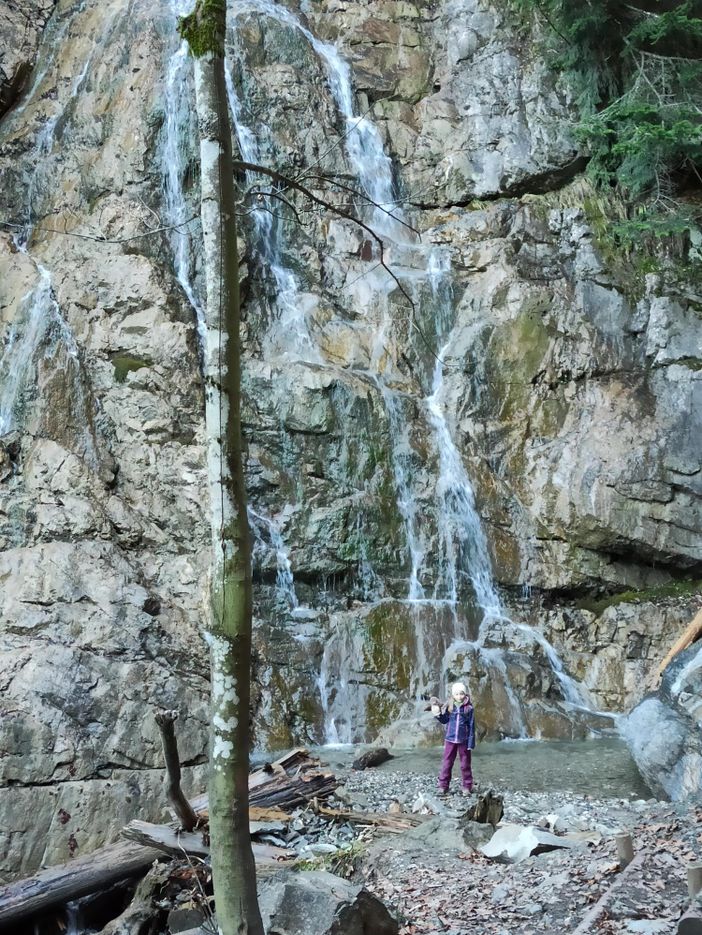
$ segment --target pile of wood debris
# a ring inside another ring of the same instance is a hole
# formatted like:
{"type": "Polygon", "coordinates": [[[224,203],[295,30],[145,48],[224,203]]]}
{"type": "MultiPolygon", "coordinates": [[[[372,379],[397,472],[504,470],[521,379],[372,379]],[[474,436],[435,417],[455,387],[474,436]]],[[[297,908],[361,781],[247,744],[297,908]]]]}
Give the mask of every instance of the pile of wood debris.
{"type": "MultiPolygon", "coordinates": [[[[198,821],[192,831],[182,831],[177,820],[161,825],[134,819],[122,831],[122,840],[69,863],[49,869],[0,889],[0,931],[5,935],[28,932],[38,919],[37,932],[60,932],[66,904],[98,892],[105,892],[118,883],[131,880],[131,890],[155,862],[170,858],[170,864],[154,868],[148,875],[149,886],[140,885],[121,918],[121,929],[112,923],[102,931],[129,932],[128,918],[141,918],[146,904],[164,912],[184,902],[209,906],[212,891],[209,867],[208,804],[206,793],[189,802],[198,821]]],[[[328,807],[324,804],[340,785],[335,775],[301,747],[249,774],[250,824],[253,852],[260,874],[288,863],[343,851],[338,841],[349,845],[368,829],[401,832],[425,820],[421,816],[394,815],[328,807]],[[322,840],[333,827],[336,831],[334,845],[322,840]]]]}

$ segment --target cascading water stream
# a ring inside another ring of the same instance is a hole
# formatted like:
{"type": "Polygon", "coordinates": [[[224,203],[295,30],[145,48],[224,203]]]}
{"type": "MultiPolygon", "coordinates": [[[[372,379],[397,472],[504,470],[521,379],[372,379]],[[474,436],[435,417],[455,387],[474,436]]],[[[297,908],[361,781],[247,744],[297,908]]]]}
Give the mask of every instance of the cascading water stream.
{"type": "Polygon", "coordinates": [[[279,529],[273,520],[256,512],[250,505],[248,509],[249,524],[254,536],[254,555],[258,552],[265,553],[268,549],[260,529],[265,529],[272,549],[275,553],[277,570],[276,589],[280,597],[290,610],[295,610],[300,605],[295,590],[291,562],[279,529]]]}
{"type": "MultiPolygon", "coordinates": [[[[423,401],[438,463],[436,494],[440,562],[431,604],[450,604],[454,609],[454,640],[478,649],[485,664],[501,674],[522,736],[526,730],[520,704],[510,683],[506,665],[499,649],[482,646],[491,621],[508,621],[495,588],[486,538],[476,508],[472,486],[448,425],[442,406],[444,362],[451,344],[452,301],[449,251],[423,251],[426,276],[439,310],[436,314],[438,351],[430,395],[423,401]],[[464,578],[469,580],[483,618],[476,641],[468,641],[460,629],[455,611],[464,578]]],[[[377,129],[369,118],[355,112],[350,70],[336,47],[318,40],[292,12],[268,0],[244,0],[237,12],[253,10],[291,28],[306,38],[326,68],[329,87],[338,110],[345,122],[344,142],[348,162],[370,204],[364,210],[364,218],[400,257],[408,253],[422,257],[422,249],[411,243],[399,209],[390,212],[396,202],[391,164],[377,129]]],[[[420,578],[428,548],[420,532],[419,505],[413,493],[409,465],[411,457],[410,426],[403,418],[401,396],[387,382],[388,357],[384,346],[392,327],[389,300],[391,279],[380,297],[382,315],[372,356],[373,370],[366,374],[378,387],[388,412],[399,513],[404,521],[411,565],[407,602],[417,605],[428,602],[420,578]]],[[[327,741],[334,742],[353,740],[353,718],[334,702],[342,695],[360,696],[358,683],[350,693],[342,690],[355,682],[353,661],[363,657],[363,637],[359,630],[344,629],[326,642],[318,684],[326,719],[327,741]],[[338,686],[333,698],[329,688],[333,672],[338,686]]],[[[259,237],[280,292],[286,292],[282,255],[283,233],[281,225],[255,215],[259,237]]],[[[523,624],[518,629],[531,634],[544,652],[568,702],[585,706],[575,683],[566,674],[555,651],[542,634],[523,624]]],[[[241,106],[230,80],[230,102],[241,150],[246,161],[257,162],[261,157],[254,135],[241,121],[241,106]]],[[[417,616],[416,651],[418,670],[427,665],[424,649],[426,641],[421,614],[417,616]]],[[[414,678],[415,688],[433,674],[419,671],[414,678]]],[[[310,332],[305,330],[305,346],[310,332]]],[[[293,349],[301,349],[297,339],[293,349]]],[[[286,332],[296,334],[294,326],[286,332]]]]}
{"type": "MultiPolygon", "coordinates": [[[[277,313],[274,327],[268,331],[266,358],[276,357],[307,363],[322,363],[322,358],[309,332],[310,299],[302,293],[297,276],[286,265],[283,257],[284,233],[282,216],[260,208],[255,208],[252,212],[262,264],[273,277],[275,288],[274,302],[277,313]]],[[[225,72],[229,108],[240,151],[244,161],[253,164],[262,164],[262,141],[271,132],[266,125],[259,126],[255,134],[245,123],[242,116],[243,109],[235,88],[230,67],[225,72]]],[[[249,171],[246,176],[248,186],[255,187],[255,175],[249,171]]]]}
{"type": "MultiPolygon", "coordinates": [[[[194,313],[200,346],[204,347],[206,339],[206,325],[203,307],[196,294],[193,279],[193,244],[186,227],[192,219],[184,187],[188,166],[187,141],[196,137],[196,127],[191,106],[194,92],[191,61],[186,41],[182,41],[173,48],[166,65],[165,110],[166,114],[164,139],[161,151],[162,174],[167,216],[173,230],[170,239],[176,276],[194,313]]],[[[299,353],[306,349],[308,359],[312,358],[314,349],[304,321],[297,313],[302,304],[298,301],[299,287],[293,274],[285,268],[281,258],[282,234],[269,212],[256,208],[253,212],[256,231],[262,248],[266,265],[273,273],[277,288],[278,306],[288,334],[292,320],[292,331],[299,338],[294,343],[299,353]]],[[[249,522],[254,540],[254,549],[268,551],[262,529],[275,552],[277,569],[276,588],[279,597],[293,614],[299,607],[290,560],[278,527],[272,520],[249,508],[249,522]]],[[[243,159],[255,163],[260,161],[259,143],[254,135],[243,123],[240,117],[241,107],[227,68],[227,91],[232,120],[243,159]]],[[[191,0],[172,0],[171,7],[174,23],[173,36],[177,35],[175,25],[180,17],[188,13],[192,6],[191,0]]]]}
{"type": "MultiPolygon", "coordinates": [[[[46,358],[54,357],[59,342],[63,343],[73,363],[73,398],[78,424],[83,427],[82,438],[83,455],[94,468],[98,466],[98,455],[90,428],[90,423],[80,376],[79,351],[73,332],[62,314],[53,289],[51,272],[29,253],[28,245],[31,239],[34,225],[32,209],[40,168],[44,159],[50,155],[54,148],[57,126],[77,97],[84,84],[93,56],[92,51],[77,76],[72,81],[66,104],[48,118],[36,135],[29,163],[35,167],[28,184],[25,199],[25,213],[26,227],[13,238],[18,251],[29,258],[37,273],[37,283],[21,300],[17,316],[8,330],[0,360],[0,436],[9,432],[16,424],[17,408],[21,406],[24,392],[30,382],[32,368],[39,346],[52,336],[54,340],[48,342],[45,353],[46,358]]],[[[12,120],[22,113],[48,71],[48,63],[35,80],[24,102],[13,111],[12,120]]],[[[79,4],[72,16],[65,19],[62,24],[63,31],[85,7],[85,2],[79,4]]]]}
{"type": "MultiPolygon", "coordinates": [[[[192,75],[192,65],[187,42],[183,40],[177,44],[166,65],[165,109],[165,137],[161,152],[163,185],[167,221],[172,228],[169,236],[177,280],[182,288],[194,313],[199,345],[202,350],[206,343],[206,329],[204,311],[196,296],[193,284],[193,252],[189,228],[193,213],[189,210],[184,188],[184,179],[187,173],[188,159],[185,141],[196,138],[197,131],[192,105],[194,94],[192,75]]],[[[180,17],[186,15],[192,7],[192,0],[170,0],[174,20],[173,37],[177,36],[176,25],[180,17]]]]}

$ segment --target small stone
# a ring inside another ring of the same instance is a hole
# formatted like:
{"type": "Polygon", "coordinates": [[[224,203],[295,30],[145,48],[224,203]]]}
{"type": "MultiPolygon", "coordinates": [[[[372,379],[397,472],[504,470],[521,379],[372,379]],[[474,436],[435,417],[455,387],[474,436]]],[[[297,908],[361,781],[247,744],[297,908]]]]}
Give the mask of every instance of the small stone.
{"type": "Polygon", "coordinates": [[[507,886],[499,885],[493,889],[490,899],[491,902],[498,905],[504,903],[509,897],[509,890],[507,886]]]}

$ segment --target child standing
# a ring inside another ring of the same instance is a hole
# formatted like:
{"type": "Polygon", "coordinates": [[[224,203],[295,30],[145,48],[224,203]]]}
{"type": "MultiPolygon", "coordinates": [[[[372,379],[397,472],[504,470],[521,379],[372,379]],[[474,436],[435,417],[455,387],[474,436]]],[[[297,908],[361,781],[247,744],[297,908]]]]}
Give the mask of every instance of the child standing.
{"type": "Polygon", "coordinates": [[[471,753],[475,746],[474,710],[465,686],[462,682],[453,683],[450,699],[446,705],[440,705],[437,698],[431,698],[431,710],[439,722],[446,725],[446,730],[442,764],[438,780],[439,794],[444,795],[448,793],[452,770],[457,754],[460,758],[460,765],[462,778],[463,794],[468,796],[472,792],[474,783],[472,774],[471,753]]]}

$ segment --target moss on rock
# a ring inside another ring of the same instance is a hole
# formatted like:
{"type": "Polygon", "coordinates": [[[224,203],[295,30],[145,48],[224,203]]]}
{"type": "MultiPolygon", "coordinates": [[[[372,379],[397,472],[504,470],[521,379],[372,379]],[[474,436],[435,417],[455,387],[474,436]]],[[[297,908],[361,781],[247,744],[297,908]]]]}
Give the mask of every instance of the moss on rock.
{"type": "Polygon", "coordinates": [[[624,591],[601,598],[585,598],[575,603],[578,609],[590,611],[599,617],[609,608],[624,603],[637,603],[652,602],[672,598],[682,598],[702,592],[702,580],[680,580],[648,589],[624,591]]]}
{"type": "Polygon", "coordinates": [[[126,354],[121,354],[110,358],[114,368],[115,381],[119,383],[125,383],[128,373],[144,368],[150,367],[153,363],[148,359],[126,354]]]}

